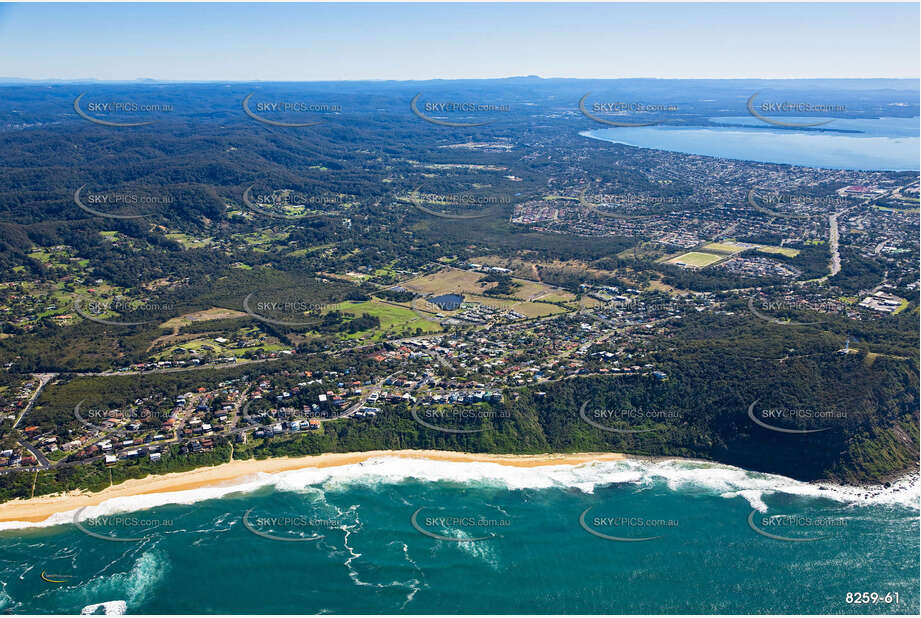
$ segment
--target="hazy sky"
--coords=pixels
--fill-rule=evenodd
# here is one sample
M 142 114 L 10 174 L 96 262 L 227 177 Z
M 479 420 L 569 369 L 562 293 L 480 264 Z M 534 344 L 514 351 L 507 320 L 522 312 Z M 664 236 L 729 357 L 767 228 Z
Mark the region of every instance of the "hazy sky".
M 537 75 L 549 77 L 919 77 L 919 4 L 494 4 L 30 4 L 0 4 L 0 77 L 129 79 L 234 80 L 417 79 Z

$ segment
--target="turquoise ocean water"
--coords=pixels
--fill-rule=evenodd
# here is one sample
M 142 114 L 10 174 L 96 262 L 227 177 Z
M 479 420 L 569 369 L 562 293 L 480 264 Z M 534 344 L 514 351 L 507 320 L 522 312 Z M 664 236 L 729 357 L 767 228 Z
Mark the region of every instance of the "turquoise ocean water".
M 919 609 L 919 515 L 917 479 L 906 479 L 887 489 L 824 487 L 720 465 L 678 460 L 617 462 L 527 469 L 485 464 L 380 458 L 359 465 L 296 471 L 249 479 L 234 486 L 116 500 L 81 512 L 76 526 L 71 512 L 43 525 L 0 530 L 0 612 L 21 613 L 345 613 L 917 613 Z M 876 593 L 876 603 L 854 604 L 854 593 Z
M 921 169 L 921 140 L 919 136 L 920 118 L 836 119 L 826 125 L 808 130 L 775 127 L 750 116 L 712 118 L 713 122 L 726 126 L 677 126 L 663 125 L 644 127 L 601 129 L 583 132 L 585 136 L 639 147 L 733 159 L 836 169 L 905 171 Z M 783 121 L 795 123 L 815 122 L 823 119 L 784 117 Z

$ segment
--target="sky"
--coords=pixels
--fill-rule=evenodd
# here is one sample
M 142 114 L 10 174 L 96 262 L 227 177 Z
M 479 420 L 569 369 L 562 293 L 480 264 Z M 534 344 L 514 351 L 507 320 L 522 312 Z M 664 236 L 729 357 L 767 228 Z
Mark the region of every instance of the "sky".
M 919 4 L 345 4 L 0 4 L 0 77 L 43 79 L 150 79 L 208 81 L 290 81 L 384 79 L 481 78 L 533 75 L 544 77 L 609 78 L 633 77 L 700 78 L 919 77 Z

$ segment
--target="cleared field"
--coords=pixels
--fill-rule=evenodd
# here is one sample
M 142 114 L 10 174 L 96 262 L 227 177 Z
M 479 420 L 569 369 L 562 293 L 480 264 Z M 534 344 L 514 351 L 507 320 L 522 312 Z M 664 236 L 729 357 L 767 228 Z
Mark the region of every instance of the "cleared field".
M 485 296 L 471 296 L 465 299 L 466 302 L 476 303 L 504 310 L 513 310 L 530 318 L 539 317 L 566 312 L 560 307 L 546 303 L 519 301 L 504 299 L 498 299 Z
M 689 291 L 680 290 L 661 281 L 655 280 L 650 280 L 644 289 L 648 291 L 658 291 L 665 292 L 672 295 L 685 296 L 690 293 Z
M 455 292 L 470 294 L 478 294 L 483 292 L 485 287 L 478 283 L 484 275 L 471 271 L 448 269 L 411 280 L 400 285 L 405 288 L 419 293 L 437 295 Z
M 880 210 L 892 212 L 918 214 L 921 210 L 917 207 L 895 208 L 874 205 L 873 208 Z
M 486 276 L 479 272 L 453 269 L 446 269 L 439 272 L 402 283 L 401 286 L 419 293 L 437 295 L 451 293 L 459 293 L 466 296 L 481 295 L 496 284 L 489 282 L 482 284 L 478 282 Z M 561 302 L 573 301 L 576 297 L 568 292 L 538 282 L 514 279 L 519 286 L 512 292 L 511 297 L 524 301 L 545 298 Z
M 333 305 L 331 309 L 357 316 L 367 313 L 380 319 L 380 328 L 373 331 L 363 331 L 349 336 L 356 338 L 371 338 L 376 340 L 388 336 L 405 332 L 414 335 L 417 328 L 424 332 L 441 332 L 441 327 L 437 324 L 422 318 L 411 309 L 404 307 L 373 300 L 362 302 L 353 302 L 349 301 Z
M 173 334 L 160 336 L 153 340 L 150 345 L 146 348 L 145 353 L 149 353 L 155 349 L 170 345 L 175 345 L 185 341 L 191 341 L 196 339 L 200 339 L 203 335 L 202 333 L 188 333 L 186 334 Z
M 182 245 L 184 249 L 195 248 L 201 248 L 209 245 L 213 239 L 209 238 L 195 238 L 183 233 L 168 233 L 164 236 Z
M 29 257 L 37 261 L 40 261 L 46 264 L 51 263 L 51 257 L 49 253 L 45 251 L 35 251 L 31 253 L 30 252 Z
M 275 352 L 288 349 L 288 346 L 281 344 L 277 339 L 273 338 L 269 341 L 260 343 L 259 345 L 247 348 L 232 348 L 221 344 L 210 337 L 198 337 L 169 343 L 174 344 L 154 356 L 160 360 L 174 358 L 179 348 L 187 352 L 202 353 L 206 352 L 221 356 L 232 356 L 241 358 L 248 352 L 252 352 L 256 350 L 262 350 L 266 352 Z
M 799 250 L 785 247 L 767 246 L 762 245 L 757 248 L 757 252 L 772 254 L 780 254 L 789 257 L 796 257 L 800 252 Z
M 624 250 L 617 254 L 617 257 L 624 259 L 641 258 L 656 259 L 664 255 L 666 251 L 662 246 L 655 243 L 641 243 L 633 247 Z
M 242 317 L 248 315 L 244 312 L 223 308 L 214 307 L 209 309 L 182 315 L 171 319 L 161 324 L 161 328 L 173 329 L 176 333 L 180 327 L 194 322 Z
M 527 302 L 522 302 L 513 306 L 512 309 L 530 318 L 547 316 L 561 313 L 565 313 L 565 310 L 558 306 L 545 303 Z
M 744 243 L 726 242 L 722 243 L 718 242 L 711 242 L 702 247 L 703 250 L 716 253 L 733 254 L 752 248 L 753 245 Z
M 721 260 L 724 256 L 714 254 L 692 251 L 673 258 L 667 261 L 667 263 L 678 265 L 684 265 L 698 268 L 702 268 Z
M 554 288 L 541 283 L 516 279 L 514 280 L 520 285 L 512 294 L 513 297 L 525 300 L 542 300 L 560 302 L 566 302 L 574 300 L 576 296 L 566 291 Z
M 535 302 L 491 297 L 482 295 L 468 294 L 465 298 L 465 303 L 479 304 L 501 310 L 513 310 L 529 318 L 540 317 L 567 312 L 559 306 L 543 302 Z M 443 311 L 417 298 L 417 308 L 433 315 L 439 313 L 446 317 L 450 317 L 463 312 L 463 310 L 449 311 Z
M 512 271 L 512 276 L 532 280 L 540 280 L 540 275 L 534 262 L 516 258 L 510 259 L 497 256 L 476 256 L 469 259 L 469 262 L 477 263 L 492 266 L 497 266 L 507 268 Z
M 587 296 L 583 296 L 580 302 L 580 307 L 590 308 L 594 308 L 599 306 L 603 306 L 606 304 L 594 298 Z
M 306 248 L 299 249 L 289 252 L 287 255 L 294 257 L 298 257 L 306 255 L 314 252 L 328 249 L 336 246 L 337 243 L 327 243 L 329 244 L 317 245 Z
M 567 292 L 554 292 L 541 296 L 534 300 L 539 300 L 547 302 L 571 302 L 575 300 L 575 296 Z

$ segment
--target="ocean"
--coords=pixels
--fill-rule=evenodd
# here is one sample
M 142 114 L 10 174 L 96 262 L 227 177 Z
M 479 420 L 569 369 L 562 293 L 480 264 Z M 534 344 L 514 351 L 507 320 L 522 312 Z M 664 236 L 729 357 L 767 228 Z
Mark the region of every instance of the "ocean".
M 919 118 L 835 119 L 827 125 L 809 130 L 796 130 L 773 127 L 751 116 L 712 118 L 712 122 L 727 126 L 681 126 L 663 125 L 627 128 L 609 128 L 581 132 L 584 136 L 638 147 L 732 159 L 833 169 L 906 171 L 921 169 L 920 157 Z M 783 118 L 787 122 L 817 122 L 817 118 Z
M 629 460 L 580 465 L 521 468 L 488 463 L 461 463 L 381 457 L 360 464 L 260 475 L 231 486 L 117 499 L 77 514 L 62 514 L 40 525 L 0 524 L 0 609 L 7 613 L 113 614 L 240 613 L 445 613 L 917 613 L 919 609 L 919 494 L 917 477 L 903 479 L 888 488 L 857 488 L 810 484 L 712 463 L 683 460 Z

